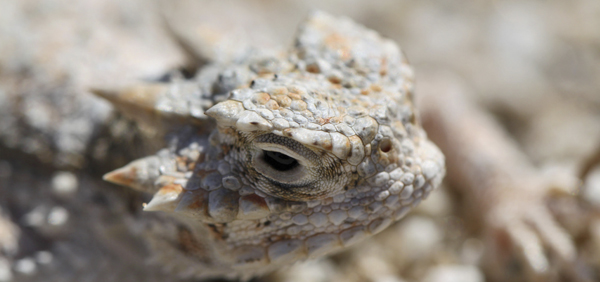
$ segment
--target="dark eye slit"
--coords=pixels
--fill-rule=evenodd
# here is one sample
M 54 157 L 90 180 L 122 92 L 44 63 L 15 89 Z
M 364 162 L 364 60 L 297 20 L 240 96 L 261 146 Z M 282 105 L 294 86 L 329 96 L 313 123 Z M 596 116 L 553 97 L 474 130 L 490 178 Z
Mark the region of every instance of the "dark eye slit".
M 297 160 L 287 155 L 278 152 L 270 151 L 264 151 L 263 157 L 265 162 L 270 165 L 274 169 L 280 171 L 288 171 L 298 166 L 299 164 Z

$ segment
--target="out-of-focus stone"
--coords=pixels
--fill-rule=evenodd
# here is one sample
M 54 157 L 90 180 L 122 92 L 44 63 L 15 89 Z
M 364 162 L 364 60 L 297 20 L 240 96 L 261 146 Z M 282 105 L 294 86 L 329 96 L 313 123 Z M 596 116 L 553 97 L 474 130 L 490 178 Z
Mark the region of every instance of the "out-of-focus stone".
M 398 249 L 405 253 L 405 257 L 411 260 L 422 258 L 428 256 L 435 251 L 436 246 L 440 243 L 443 237 L 443 232 L 437 224 L 431 219 L 421 216 L 413 216 L 406 219 L 404 223 L 401 224 L 399 231 Z
M 332 277 L 335 273 L 334 266 L 330 260 L 326 259 L 314 260 L 304 263 L 296 264 L 282 271 L 277 272 L 271 277 L 273 277 L 272 281 L 289 282 L 301 282 L 305 281 L 324 282 L 332 281 Z
M 456 265 L 440 265 L 442 266 L 437 266 L 431 269 L 423 281 L 426 282 L 483 282 L 485 281 L 483 273 L 479 269 L 474 266 Z
M 8 282 L 12 281 L 13 276 L 10 268 L 10 264 L 8 260 L 2 257 L 0 257 L 0 282 Z
M 12 254 L 17 251 L 20 232 L 19 227 L 15 224 L 7 217 L 3 213 L 0 209 L 0 257 L 3 252 L 6 254 Z
M 415 208 L 415 212 L 416 211 L 420 212 L 432 217 L 436 217 L 445 215 L 449 214 L 452 208 L 452 203 L 445 186 L 442 186 L 434 192 L 429 195 L 427 199 L 423 201 L 420 205 Z
M 473 265 L 477 265 L 483 256 L 484 247 L 483 243 L 479 239 L 471 238 L 464 241 L 461 247 L 460 256 L 462 261 L 467 264 Z
M 600 207 L 600 165 L 594 168 L 589 174 L 585 181 L 583 191 L 583 195 L 586 200 L 591 203 L 596 207 Z
M 59 226 L 64 225 L 67 221 L 69 217 L 69 214 L 67 210 L 63 207 L 55 207 L 50 210 L 50 211 L 48 215 L 48 219 L 47 220 L 49 224 L 55 226 Z
M 36 262 L 42 265 L 50 264 L 52 261 L 54 257 L 53 256 L 49 251 L 41 251 L 37 253 L 36 252 L 35 258 Z
M 37 267 L 34 260 L 30 258 L 24 258 L 15 262 L 14 269 L 15 271 L 24 275 L 32 275 L 36 273 Z
M 60 196 L 70 196 L 74 194 L 77 190 L 78 186 L 78 181 L 76 175 L 70 172 L 66 171 L 62 171 L 55 173 L 52 179 L 52 188 L 54 193 Z

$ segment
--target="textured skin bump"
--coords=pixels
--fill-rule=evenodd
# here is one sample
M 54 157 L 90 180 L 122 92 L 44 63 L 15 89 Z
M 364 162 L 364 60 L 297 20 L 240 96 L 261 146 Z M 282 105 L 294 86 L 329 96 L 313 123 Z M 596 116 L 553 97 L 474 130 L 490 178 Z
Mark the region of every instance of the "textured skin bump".
M 169 270 L 185 269 L 185 275 L 206 278 L 212 277 L 247 278 L 265 273 L 300 260 L 319 257 L 356 243 L 381 231 L 407 213 L 438 186 L 445 172 L 443 155 L 427 138 L 420 125 L 413 103 L 413 72 L 399 48 L 392 42 L 349 20 L 316 12 L 301 25 L 293 47 L 289 52 L 256 55 L 252 53 L 235 61 L 209 64 L 200 69 L 196 78 L 163 85 L 161 92 L 148 98 L 142 110 L 154 104 L 154 112 L 167 117 L 178 116 L 177 123 L 170 123 L 172 131 L 167 136 L 167 148 L 106 175 L 107 180 L 154 195 L 144 209 L 162 217 L 164 226 L 177 226 L 170 235 L 149 232 L 145 240 L 161 254 L 154 260 Z M 111 96 L 111 101 L 118 103 L 118 97 Z
M 300 240 L 282 240 L 271 244 L 268 248 L 268 255 L 272 263 L 281 263 L 279 262 L 288 263 L 294 261 L 303 257 L 305 252 L 304 247 L 304 242 Z

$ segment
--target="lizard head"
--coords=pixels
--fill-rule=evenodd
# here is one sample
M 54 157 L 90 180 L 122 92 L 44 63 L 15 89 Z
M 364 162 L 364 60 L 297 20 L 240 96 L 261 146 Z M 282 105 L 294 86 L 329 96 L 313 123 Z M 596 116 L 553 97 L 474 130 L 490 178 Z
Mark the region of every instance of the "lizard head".
M 412 96 L 413 83 L 412 70 L 396 45 L 373 32 L 346 19 L 339 19 L 317 12 L 301 27 L 294 49 L 283 57 L 255 58 L 235 67 L 248 78 L 219 99 L 213 99 L 203 115 L 186 117 L 182 120 L 202 120 L 171 135 L 169 148 L 106 175 L 107 180 L 155 194 L 145 207 L 145 211 L 166 211 L 199 238 L 195 243 L 217 260 L 212 270 L 208 266 L 200 276 L 221 275 L 225 272 L 240 273 L 258 273 L 302 259 L 317 257 L 349 245 L 380 231 L 404 215 L 440 183 L 444 173 L 444 160 L 439 150 L 428 141 L 419 123 Z M 178 97 L 189 105 L 198 104 L 198 96 L 180 94 L 182 87 L 176 87 L 177 91 L 167 90 L 152 96 L 158 102 L 163 97 Z M 275 70 L 256 69 L 256 66 L 276 66 Z M 211 133 L 202 133 L 201 126 L 212 129 Z

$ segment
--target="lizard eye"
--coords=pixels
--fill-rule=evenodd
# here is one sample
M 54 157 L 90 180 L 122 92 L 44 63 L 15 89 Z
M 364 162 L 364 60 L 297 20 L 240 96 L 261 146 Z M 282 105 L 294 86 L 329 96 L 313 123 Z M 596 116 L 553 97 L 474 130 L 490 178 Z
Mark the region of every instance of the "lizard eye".
M 263 161 L 274 169 L 282 172 L 289 171 L 293 169 L 299 165 L 297 160 L 285 154 L 279 152 L 271 151 L 263 151 Z
M 265 193 L 288 200 L 301 201 L 312 199 L 322 198 L 344 187 L 349 179 L 343 171 L 334 157 L 303 145 L 294 139 L 273 134 L 265 134 L 256 137 L 249 148 L 248 155 L 251 166 L 249 172 L 258 183 L 257 188 Z
M 306 160 L 303 159 L 301 155 L 292 152 L 282 146 L 274 145 L 264 145 L 265 147 L 258 151 L 258 154 L 253 157 L 253 164 L 255 169 L 262 174 L 275 181 L 280 183 L 291 184 L 302 180 L 306 175 L 304 164 L 306 164 Z
M 252 163 L 255 170 L 272 181 L 272 183 L 277 183 L 280 185 L 297 185 L 311 181 L 311 175 L 308 173 L 311 167 L 315 166 L 314 162 L 310 160 L 315 158 L 314 153 L 302 145 L 291 139 L 271 134 L 266 134 L 255 139 L 254 145 L 256 146 L 252 158 Z

